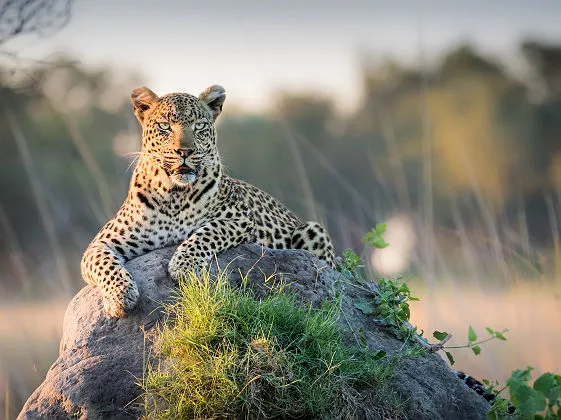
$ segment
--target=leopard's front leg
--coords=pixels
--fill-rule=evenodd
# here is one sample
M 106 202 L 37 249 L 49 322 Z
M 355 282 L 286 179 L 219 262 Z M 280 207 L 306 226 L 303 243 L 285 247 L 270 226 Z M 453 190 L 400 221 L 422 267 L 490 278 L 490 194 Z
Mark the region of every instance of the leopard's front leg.
M 122 263 L 114 250 L 108 245 L 101 242 L 94 241 L 87 249 L 82 259 L 81 265 L 81 269 L 83 277 L 90 285 L 99 287 L 101 291 L 103 299 L 103 304 L 106 311 L 111 317 L 122 317 L 136 305 L 139 297 L 139 292 L 137 287 L 128 271 L 123 267 Z
M 193 232 L 190 237 L 179 246 L 170 260 L 168 268 L 171 277 L 175 280 L 181 275 L 193 270 L 200 274 L 202 269 L 208 265 L 214 255 L 221 251 L 232 248 L 249 240 L 253 231 L 253 222 L 249 219 L 242 219 L 229 220 L 222 219 L 214 220 L 205 224 Z

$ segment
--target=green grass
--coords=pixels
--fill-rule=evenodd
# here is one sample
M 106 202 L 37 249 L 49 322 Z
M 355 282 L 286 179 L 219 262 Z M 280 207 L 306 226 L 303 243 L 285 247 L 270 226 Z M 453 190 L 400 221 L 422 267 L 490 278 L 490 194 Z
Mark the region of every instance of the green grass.
M 213 282 L 207 273 L 198 278 L 192 274 L 178 284 L 177 301 L 164 307 L 169 315 L 168 323 L 160 329 L 152 364 L 148 365 L 141 383 L 144 393 L 146 416 L 150 418 L 267 418 L 271 417 L 294 418 L 299 417 L 332 418 L 342 417 L 356 413 L 364 396 L 368 397 L 369 417 L 391 413 L 394 417 L 403 415 L 403 403 L 386 388 L 392 373 L 392 362 L 377 360 L 375 352 L 345 346 L 337 321 L 340 306 L 332 302 L 320 309 L 298 306 L 294 296 L 277 287 L 263 300 L 254 300 L 250 291 L 231 288 L 222 274 Z

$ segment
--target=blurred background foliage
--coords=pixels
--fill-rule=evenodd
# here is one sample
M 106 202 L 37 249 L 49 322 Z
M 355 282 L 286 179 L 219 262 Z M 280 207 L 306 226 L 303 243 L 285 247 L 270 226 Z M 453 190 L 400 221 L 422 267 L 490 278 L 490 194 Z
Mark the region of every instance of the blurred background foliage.
M 75 263 L 92 233 L 114 212 L 126 189 L 127 182 L 125 172 L 128 165 L 126 158 L 117 154 L 119 143 L 128 140 L 123 135 L 133 121 L 129 118 L 125 91 L 115 97 L 116 88 L 110 70 L 88 71 L 65 57 L 45 65 L 41 65 L 25 74 L 25 78 L 14 85 L 12 77 L 0 87 L 0 133 L 2 144 L 0 159 L 0 216 L 3 240 L 0 244 L 2 271 L 2 288 L 41 296 L 61 280 L 52 274 L 59 273 L 68 288 L 70 276 L 79 277 Z M 55 261 L 56 267 L 48 267 Z M 60 285 L 55 288 L 60 293 Z
M 561 281 L 558 228 L 561 205 L 561 46 L 528 39 L 520 45 L 520 60 L 525 70 L 522 78 L 504 64 L 465 45 L 449 50 L 430 70 L 408 67 L 396 61 L 375 59 L 366 53 L 357 58 L 361 64 L 362 95 L 354 110 L 338 111 L 335 99 L 318 92 L 276 92 L 273 111 L 252 114 L 237 111 L 231 97 L 218 123 L 219 147 L 230 174 L 250 182 L 275 195 L 304 218 L 326 221 L 339 253 L 346 247 L 362 250 L 361 237 L 377 222 L 396 221 L 413 233 L 414 239 L 402 240 L 388 231 L 389 252 L 406 241 L 404 263 L 398 268 L 411 279 L 419 279 L 418 291 L 432 306 L 422 313 L 435 313 L 439 323 L 456 322 L 463 330 L 473 305 L 492 308 L 497 300 L 481 301 L 487 291 L 514 286 L 519 280 L 531 286 L 510 297 L 515 313 L 535 283 L 545 287 L 547 296 L 558 296 L 546 305 L 540 319 L 553 319 L 559 324 L 559 293 Z M 128 102 L 130 81 L 142 85 L 142 74 L 120 74 L 112 68 L 92 69 L 66 57 L 36 65 L 14 78 L 13 69 L 5 68 L 0 77 L 0 300 L 44 303 L 57 299 L 63 303 L 55 308 L 48 306 L 35 313 L 54 314 L 56 328 L 44 351 L 33 346 L 29 359 L 18 359 L 18 351 L 40 335 L 28 332 L 0 316 L 0 336 L 13 337 L 0 345 L 4 366 L 0 365 L 0 391 L 15 414 L 54 360 L 60 332 L 60 317 L 67 301 L 84 285 L 78 272 L 81 254 L 100 227 L 115 213 L 125 197 L 135 155 L 140 146 L 140 129 Z M 466 304 L 454 303 L 440 311 L 434 285 L 470 285 L 477 295 L 464 294 Z M 554 369 L 555 351 L 547 342 L 538 360 L 544 361 L 543 369 Z M 493 328 L 511 327 L 515 315 L 495 314 Z M 45 331 L 53 326 L 42 326 L 34 317 L 28 324 Z M 26 316 L 17 309 L 9 313 L 23 323 Z M 508 376 L 504 370 L 484 376 Z M 474 322 L 486 323 L 483 315 Z
M 381 62 L 362 56 L 362 100 L 352 112 L 338 113 L 333 99 L 314 92 L 277 92 L 273 113 L 251 115 L 227 110 L 219 122 L 219 141 L 224 161 L 231 175 L 249 181 L 277 196 L 303 217 L 326 220 L 339 251 L 346 247 L 358 247 L 363 234 L 373 224 L 396 212 L 404 212 L 414 221 L 422 242 L 459 231 L 488 236 L 490 248 L 495 240 L 507 240 L 515 252 L 536 267 L 541 250 L 549 249 L 555 241 L 561 182 L 561 47 L 528 40 L 519 47 L 529 77 L 523 80 L 513 76 L 508 68 L 465 45 L 446 53 L 431 71 L 407 68 L 393 61 Z M 0 224 L 3 239 L 0 243 L 0 260 L 3 280 L 0 287 L 18 293 L 44 295 L 52 278 L 50 267 L 62 271 L 69 294 L 81 285 L 77 270 L 79 255 L 100 226 L 115 212 L 125 196 L 133 154 L 139 149 L 140 130 L 131 112 L 126 89 L 111 69 L 90 70 L 65 57 L 29 71 L 15 83 L 10 76 L 0 80 L 0 131 L 2 146 L 0 157 Z M 141 75 L 127 75 L 127 83 L 136 78 L 141 85 Z M 421 248 L 418 259 L 427 260 Z

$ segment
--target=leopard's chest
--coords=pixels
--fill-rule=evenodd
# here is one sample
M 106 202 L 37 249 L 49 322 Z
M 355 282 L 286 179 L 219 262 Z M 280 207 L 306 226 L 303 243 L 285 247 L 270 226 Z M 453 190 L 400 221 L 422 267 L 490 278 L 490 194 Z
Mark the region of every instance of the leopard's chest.
M 174 200 L 176 201 L 163 202 L 156 210 L 151 221 L 151 228 L 154 241 L 158 247 L 166 246 L 183 242 L 198 228 L 209 220 L 208 214 L 203 210 L 197 208 L 184 200 Z
M 216 182 L 211 183 L 209 179 L 201 179 L 191 188 L 162 191 L 152 191 L 147 199 L 153 206 L 141 207 L 143 222 L 146 234 L 150 237 L 151 246 L 158 248 L 180 243 L 188 239 L 195 230 L 212 220 L 215 213 L 216 202 L 218 202 L 218 195 L 214 188 L 208 188 L 208 186 L 216 185 Z

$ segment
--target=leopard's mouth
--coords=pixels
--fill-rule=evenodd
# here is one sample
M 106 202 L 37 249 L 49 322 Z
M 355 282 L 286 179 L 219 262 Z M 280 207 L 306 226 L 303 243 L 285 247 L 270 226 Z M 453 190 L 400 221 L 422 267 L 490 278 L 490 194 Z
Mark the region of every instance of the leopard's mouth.
M 193 168 L 187 165 L 183 164 L 175 168 L 174 173 L 177 174 L 186 174 L 191 173 L 196 174 L 197 171 Z
M 177 182 L 181 184 L 190 184 L 194 183 L 198 176 L 198 172 L 196 169 L 184 164 L 178 166 L 173 170 L 173 174 L 172 179 Z

